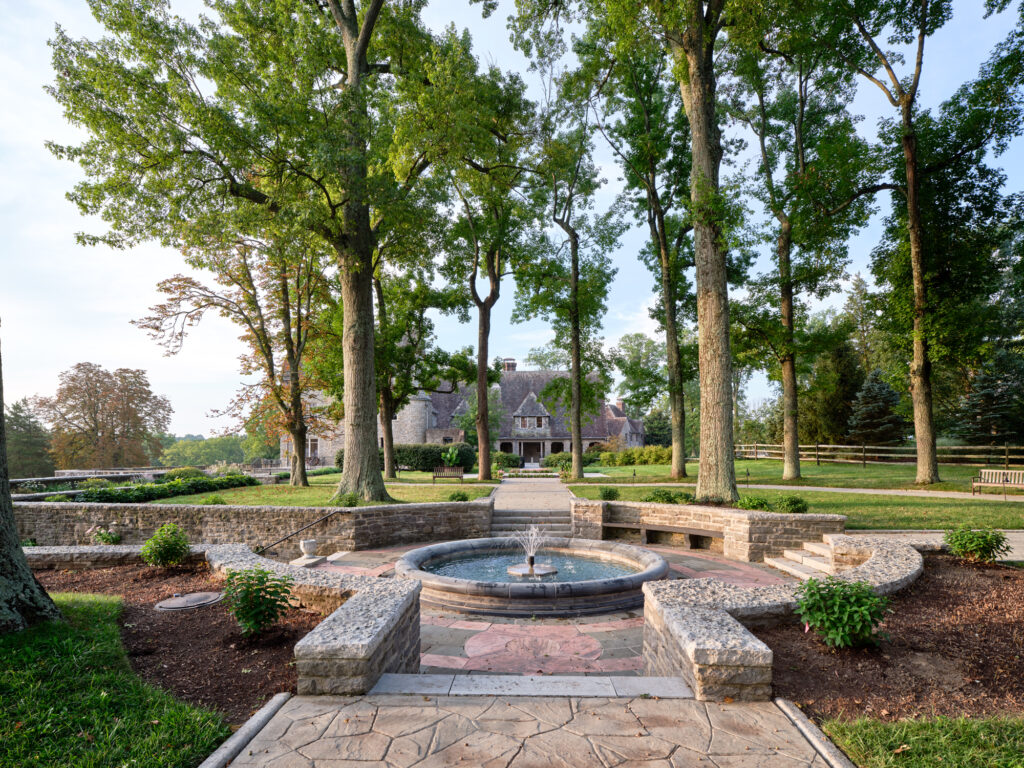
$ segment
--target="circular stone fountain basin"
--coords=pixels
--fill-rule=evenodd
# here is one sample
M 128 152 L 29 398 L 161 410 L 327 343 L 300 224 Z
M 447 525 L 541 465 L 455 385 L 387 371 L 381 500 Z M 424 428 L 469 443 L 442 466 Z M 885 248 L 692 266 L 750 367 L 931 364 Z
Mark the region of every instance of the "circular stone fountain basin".
M 559 572 L 545 576 L 512 576 L 507 573 L 509 565 L 526 560 L 523 551 L 509 538 L 484 538 L 432 545 L 408 552 L 396 563 L 395 576 L 421 580 L 421 602 L 431 606 L 465 613 L 507 616 L 571 616 L 627 610 L 643 606 L 642 583 L 665 578 L 669 565 L 660 555 L 645 549 L 615 542 L 547 537 L 537 557 L 537 564 L 555 564 Z

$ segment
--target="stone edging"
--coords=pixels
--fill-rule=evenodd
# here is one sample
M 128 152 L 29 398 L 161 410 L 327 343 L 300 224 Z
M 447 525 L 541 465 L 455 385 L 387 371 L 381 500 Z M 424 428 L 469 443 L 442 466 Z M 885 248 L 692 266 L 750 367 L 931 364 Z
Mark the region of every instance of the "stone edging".
M 807 717 L 794 703 L 782 698 L 776 698 L 775 703 L 814 748 L 822 759 L 832 768 L 857 768 L 852 762 L 821 730 L 816 724 Z
M 777 624 L 795 611 L 797 584 L 745 588 L 709 579 L 685 579 L 645 583 L 644 671 L 648 676 L 682 676 L 700 700 L 767 700 L 770 695 L 772 651 L 746 628 Z M 846 568 L 835 574 L 838 579 L 868 582 L 877 594 L 890 594 L 912 583 L 924 569 L 920 550 L 937 551 L 943 547 L 929 541 L 896 541 L 879 536 L 825 535 L 824 540 L 829 547 L 833 566 Z
M 199 768 L 223 768 L 229 764 L 270 721 L 290 698 L 292 694 L 287 692 L 283 692 L 274 695 L 263 707 L 254 714 L 234 733 L 197 767 Z

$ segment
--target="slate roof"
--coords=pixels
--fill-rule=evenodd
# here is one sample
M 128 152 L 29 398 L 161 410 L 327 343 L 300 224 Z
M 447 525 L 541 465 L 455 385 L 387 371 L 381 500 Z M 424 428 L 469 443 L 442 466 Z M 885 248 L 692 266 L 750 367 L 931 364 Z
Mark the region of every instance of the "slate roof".
M 545 417 L 550 415 L 547 409 L 541 403 L 538 399 L 536 394 L 531 391 L 513 413 L 513 417 Z

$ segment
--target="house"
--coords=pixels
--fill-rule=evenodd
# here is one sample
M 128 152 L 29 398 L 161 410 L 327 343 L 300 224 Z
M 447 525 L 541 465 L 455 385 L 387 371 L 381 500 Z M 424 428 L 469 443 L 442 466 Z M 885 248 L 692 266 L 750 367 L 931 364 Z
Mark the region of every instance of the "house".
M 526 463 L 537 463 L 547 455 L 572 450 L 568 414 L 565 409 L 541 401 L 542 390 L 555 378 L 569 376 L 565 371 L 520 371 L 514 359 L 505 358 L 499 383 L 492 385 L 500 391 L 502 416 L 497 436 L 492 434 L 493 448 L 522 456 Z M 468 412 L 470 399 L 476 385 L 464 385 L 449 393 L 418 393 L 395 417 L 392 428 L 395 443 L 433 443 L 444 444 L 463 441 L 466 433 L 459 426 L 459 417 Z M 614 440 L 623 447 L 644 446 L 644 428 L 642 420 L 627 418 L 621 400 L 614 404 L 602 401 L 595 412 L 583 415 L 582 435 L 584 448 Z M 320 457 L 323 463 L 332 463 L 335 455 L 343 446 L 342 428 L 340 424 L 335 435 L 319 435 L 308 438 L 307 457 Z M 291 451 L 290 441 L 285 438 L 281 446 L 281 459 L 287 459 Z M 379 428 L 380 441 L 383 446 L 382 432 Z

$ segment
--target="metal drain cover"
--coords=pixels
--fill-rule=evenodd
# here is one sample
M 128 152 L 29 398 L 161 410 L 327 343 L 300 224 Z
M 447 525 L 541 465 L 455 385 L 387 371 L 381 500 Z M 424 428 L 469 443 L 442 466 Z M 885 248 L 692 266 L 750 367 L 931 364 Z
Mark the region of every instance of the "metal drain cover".
M 198 592 L 181 595 L 176 593 L 172 598 L 166 599 L 156 604 L 155 609 L 163 611 L 177 611 L 195 609 L 219 602 L 223 597 L 223 592 Z

